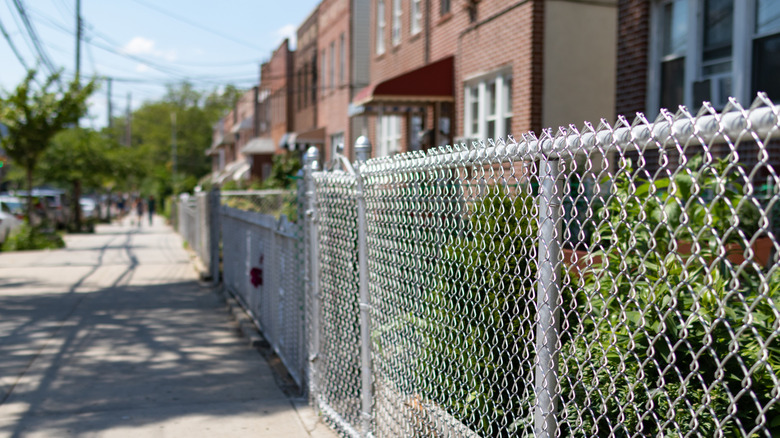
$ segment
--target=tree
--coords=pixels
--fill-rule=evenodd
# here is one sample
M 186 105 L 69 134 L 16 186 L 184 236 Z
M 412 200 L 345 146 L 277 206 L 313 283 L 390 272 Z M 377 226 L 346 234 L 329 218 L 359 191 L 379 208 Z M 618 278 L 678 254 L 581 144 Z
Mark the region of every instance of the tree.
M 48 181 L 57 182 L 71 186 L 72 191 L 74 223 L 76 231 L 81 229 L 81 214 L 79 201 L 83 189 L 99 189 L 120 170 L 120 164 L 112 150 L 108 140 L 95 131 L 76 127 L 62 131 L 53 137 L 51 145 L 43 154 L 40 165 L 40 173 L 44 175 Z
M 33 176 L 42 155 L 48 147 L 53 136 L 67 126 L 75 123 L 86 111 L 86 100 L 96 87 L 94 80 L 83 87 L 75 81 L 65 85 L 61 82 L 59 73 L 51 74 L 39 88 L 33 86 L 37 72 L 30 70 L 22 83 L 18 85 L 13 93 L 4 93 L 0 98 L 0 122 L 7 127 L 8 133 L 1 140 L 7 155 L 19 166 L 25 170 L 29 197 L 32 193 Z M 27 202 L 27 214 L 28 222 L 32 211 L 32 202 Z

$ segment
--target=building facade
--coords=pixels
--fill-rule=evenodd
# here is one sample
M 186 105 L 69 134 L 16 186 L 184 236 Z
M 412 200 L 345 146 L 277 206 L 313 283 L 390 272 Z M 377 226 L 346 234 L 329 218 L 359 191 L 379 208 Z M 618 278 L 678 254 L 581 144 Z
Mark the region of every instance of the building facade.
M 664 107 L 674 112 L 680 104 L 695 112 L 704 100 L 711 102 L 716 109 L 723 109 L 731 96 L 747 106 L 760 91 L 766 92 L 774 102 L 780 102 L 780 22 L 780 2 L 773 0 L 619 0 L 619 17 L 617 88 L 616 112 L 631 117 L 638 111 L 653 117 Z
M 613 1 L 584 2 L 567 0 L 468 0 L 459 2 L 444 0 L 373 0 L 371 14 L 372 46 L 370 68 L 372 82 L 353 99 L 350 113 L 353 119 L 363 118 L 378 157 L 447 144 L 495 139 L 570 123 L 597 122 L 601 117 L 612 118 L 614 109 L 615 47 L 617 3 Z

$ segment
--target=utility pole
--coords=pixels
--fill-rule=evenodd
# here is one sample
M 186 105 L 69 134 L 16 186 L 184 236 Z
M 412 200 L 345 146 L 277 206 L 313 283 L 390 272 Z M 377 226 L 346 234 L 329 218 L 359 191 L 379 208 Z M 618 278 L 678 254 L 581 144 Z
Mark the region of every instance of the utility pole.
M 131 92 L 128 92 L 127 97 L 126 120 L 125 146 L 130 147 L 131 145 L 131 127 L 132 123 L 131 108 Z
M 171 127 L 172 149 L 172 173 L 173 194 L 175 199 L 177 192 L 177 153 L 176 130 L 176 113 L 172 111 L 171 116 L 171 121 L 172 129 Z
M 76 58 L 75 65 L 75 78 L 76 82 L 80 84 L 80 57 L 81 53 L 80 48 L 82 27 L 81 25 L 80 10 L 81 0 L 76 0 L 76 50 L 75 54 Z
M 108 77 L 107 80 L 107 113 L 108 111 L 107 118 L 107 125 L 109 129 L 113 127 L 112 116 L 112 78 Z

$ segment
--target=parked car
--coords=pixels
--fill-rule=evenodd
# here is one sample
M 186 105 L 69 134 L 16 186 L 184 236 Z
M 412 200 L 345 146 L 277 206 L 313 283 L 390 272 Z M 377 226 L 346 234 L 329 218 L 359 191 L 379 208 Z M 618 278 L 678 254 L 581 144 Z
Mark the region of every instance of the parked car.
M 68 199 L 64 190 L 54 189 L 47 189 L 37 188 L 32 191 L 33 200 L 35 208 L 40 211 L 42 209 L 47 219 L 55 226 L 60 229 L 65 228 L 69 222 L 70 218 L 70 211 L 68 207 Z M 17 191 L 13 194 L 23 199 L 27 197 L 27 191 Z
M 80 204 L 82 216 L 83 219 L 98 219 L 99 208 L 96 201 L 94 199 L 86 197 L 82 197 L 80 200 Z
M 0 199 L 0 243 L 5 242 L 11 233 L 22 225 L 23 221 L 22 204 L 17 197 L 3 196 Z

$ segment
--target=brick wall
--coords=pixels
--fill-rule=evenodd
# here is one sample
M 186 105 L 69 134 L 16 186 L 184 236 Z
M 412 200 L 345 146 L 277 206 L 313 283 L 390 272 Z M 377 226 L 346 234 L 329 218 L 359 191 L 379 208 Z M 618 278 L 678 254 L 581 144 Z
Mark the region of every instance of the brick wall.
M 647 77 L 648 63 L 649 18 L 650 10 L 649 0 L 620 0 L 618 4 L 618 31 L 617 40 L 616 115 L 626 115 L 630 121 L 637 112 L 644 112 L 646 108 Z
M 324 149 L 324 159 L 329 161 L 331 152 L 330 136 L 343 131 L 346 139 L 350 139 L 348 109 L 350 98 L 351 70 L 349 61 L 351 57 L 350 30 L 351 17 L 349 0 L 323 0 L 319 6 L 318 23 L 318 79 L 319 99 L 317 111 L 317 126 L 326 128 L 326 135 Z M 344 37 L 344 81 L 340 82 L 341 54 L 340 47 L 342 34 Z M 335 63 L 333 73 L 334 81 L 331 87 L 329 72 L 332 58 Z M 321 74 L 325 65 L 326 83 L 325 89 L 320 89 L 322 82 Z M 349 142 L 345 141 L 345 152 L 349 153 Z M 335 55 L 331 58 L 331 47 L 335 50 Z M 321 58 L 324 49 L 325 59 Z
M 455 94 L 456 136 L 463 136 L 464 98 L 464 81 L 502 68 L 511 69 L 513 79 L 512 100 L 513 117 L 510 132 L 516 135 L 529 131 L 539 132 L 541 128 L 542 81 L 543 74 L 544 0 L 530 0 L 522 2 L 507 0 L 495 1 L 477 3 L 477 20 L 460 33 L 456 55 Z
M 292 103 L 294 110 L 293 130 L 298 133 L 317 128 L 317 103 L 316 94 L 318 65 L 317 61 L 318 45 L 318 7 L 307 18 L 297 31 L 297 47 L 294 54 L 293 99 Z

